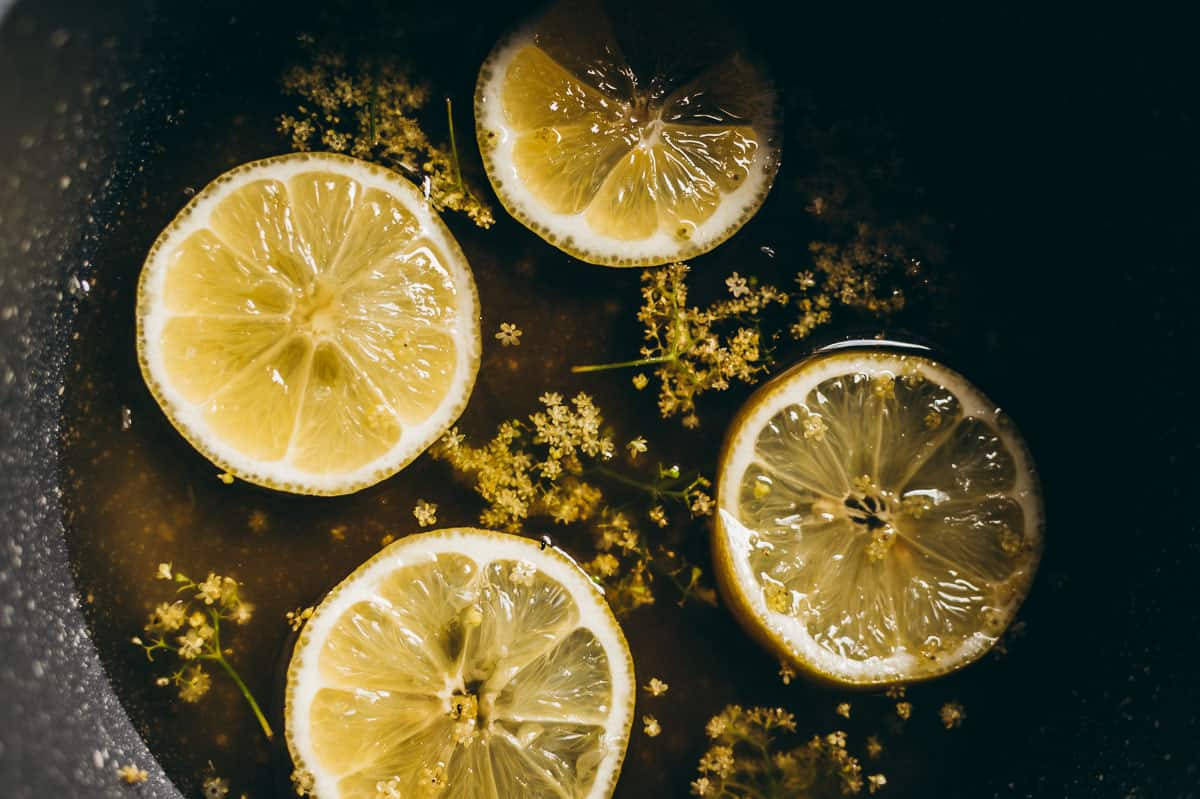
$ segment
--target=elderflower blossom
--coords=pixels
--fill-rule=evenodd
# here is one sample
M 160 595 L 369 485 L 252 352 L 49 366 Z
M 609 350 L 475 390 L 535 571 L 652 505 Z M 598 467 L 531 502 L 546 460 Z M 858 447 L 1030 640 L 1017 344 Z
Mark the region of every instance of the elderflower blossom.
M 725 281 L 727 287 L 730 293 L 735 299 L 746 295 L 750 293 L 750 289 L 745 278 L 740 276 L 738 272 L 733 272 Z
M 864 786 L 859 761 L 846 750 L 846 735 L 839 731 L 823 737 L 815 736 L 805 742 L 795 739 L 796 721 L 793 715 L 781 709 L 747 708 L 731 705 L 708 721 L 706 732 L 712 743 L 699 761 L 697 778 L 690 784 L 691 794 L 698 796 L 733 797 L 741 799 L 763 796 L 847 795 L 860 793 Z
M 938 713 L 944 727 L 949 730 L 960 727 L 965 719 L 966 715 L 963 705 L 957 702 L 948 702 L 942 706 Z
M 669 689 L 669 685 L 657 677 L 653 677 L 649 681 L 643 688 L 648 694 L 654 697 L 659 697 L 666 693 Z
M 712 514 L 713 508 L 713 502 L 710 496 L 702 492 L 696 492 L 689 508 L 693 516 L 707 516 Z
M 527 561 L 517 561 L 509 572 L 509 580 L 515 584 L 531 587 L 534 583 L 534 577 L 536 573 L 536 567 L 531 563 Z
M 188 703 L 195 703 L 207 693 L 211 686 L 211 677 L 200 665 L 196 664 L 184 670 L 178 678 L 179 692 L 180 699 Z
M 402 173 L 423 187 L 430 203 L 438 211 L 451 210 L 463 213 L 480 228 L 489 228 L 494 222 L 493 212 L 463 178 L 461 164 L 457 156 L 452 109 L 447 100 L 448 147 L 435 146 L 416 119 L 431 97 L 428 87 L 413 80 L 409 72 L 393 58 L 358 59 L 352 70 L 344 54 L 327 52 L 309 53 L 310 63 L 290 69 L 283 78 L 283 90 L 299 100 L 294 112 L 280 116 L 278 131 L 288 137 L 294 150 L 328 149 L 385 165 Z
M 165 602 L 158 604 L 145 627 L 145 631 L 152 634 L 175 631 L 182 627 L 187 618 L 187 608 L 183 602 L 178 600 L 170 603 Z
M 302 797 L 311 795 L 315 786 L 315 779 L 312 773 L 306 769 L 295 769 L 289 777 L 296 795 Z
M 785 685 L 789 685 L 796 676 L 796 672 L 793 666 L 786 662 L 781 661 L 778 673 L 781 682 Z
M 658 720 L 652 715 L 647 714 L 643 716 L 643 730 L 646 736 L 652 738 L 658 737 L 662 731 L 661 725 Z
M 520 342 L 520 338 L 524 332 L 514 323 L 505 322 L 500 325 L 499 331 L 495 334 L 495 338 L 500 341 L 503 346 L 519 346 Z
M 237 625 L 243 625 L 249 622 L 253 616 L 254 605 L 244 601 L 240 601 L 231 613 L 230 617 Z
M 866 741 L 866 751 L 869 758 L 876 759 L 883 753 L 883 746 L 876 736 L 869 736 Z
M 423 499 L 419 499 L 413 509 L 413 515 L 421 527 L 428 527 L 437 523 L 437 512 L 438 508 L 437 504 L 428 502 Z
M 636 459 L 637 455 L 646 452 L 648 448 L 646 438 L 639 436 L 627 442 L 626 447 L 629 452 L 631 459 Z
M 126 783 L 131 785 L 143 783 L 148 779 L 148 772 L 133 764 L 127 764 L 116 769 L 117 777 Z
M 205 581 L 197 585 L 198 591 L 196 598 L 201 600 L 207 605 L 212 605 L 221 598 L 222 590 L 222 579 L 220 576 L 210 573 Z
M 298 631 L 313 614 L 315 609 L 311 607 L 298 608 L 285 614 L 286 621 L 293 632 Z
M 203 781 L 202 786 L 202 792 L 204 799 L 225 799 L 229 792 L 229 784 L 227 780 L 213 776 L 210 776 Z

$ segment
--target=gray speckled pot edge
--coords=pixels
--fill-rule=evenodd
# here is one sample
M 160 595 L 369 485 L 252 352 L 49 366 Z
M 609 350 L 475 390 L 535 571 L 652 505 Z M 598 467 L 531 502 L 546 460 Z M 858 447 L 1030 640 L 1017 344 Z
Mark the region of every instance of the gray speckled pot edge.
M 7 152 L 24 133 L 47 138 L 53 124 L 52 103 L 62 96 L 84 105 L 79 88 L 85 76 L 72 71 L 77 61 L 62 52 L 73 45 L 47 47 L 44 40 L 56 31 L 71 30 L 72 20 L 55 20 L 42 4 L 28 4 L 16 11 L 31 31 L 12 32 L 11 0 L 0 0 L 0 64 L 19 64 L 23 69 L 0 73 L 8 77 L 36 69 L 52 72 L 62 95 L 41 97 L 0 124 L 0 141 L 0 176 L 18 176 L 26 188 L 0 196 L 0 593 L 0 784 L 6 797 L 128 797 L 128 788 L 117 779 L 117 764 L 134 763 L 150 772 L 138 795 L 166 799 L 180 796 L 139 737 L 110 685 L 88 633 L 69 567 L 58 481 L 58 429 L 66 340 L 73 314 L 70 297 L 63 291 L 73 266 L 87 253 L 87 213 L 121 186 L 101 170 L 82 172 L 73 166 L 85 150 L 93 164 L 115 162 L 114 153 L 127 145 L 113 120 L 131 111 L 115 101 L 109 110 L 86 105 L 80 110 L 93 117 L 86 129 L 102 132 L 84 141 L 32 149 L 25 155 Z M 38 47 L 23 47 L 22 36 L 43 39 Z M 71 175 L 70 191 L 58 189 L 63 175 Z

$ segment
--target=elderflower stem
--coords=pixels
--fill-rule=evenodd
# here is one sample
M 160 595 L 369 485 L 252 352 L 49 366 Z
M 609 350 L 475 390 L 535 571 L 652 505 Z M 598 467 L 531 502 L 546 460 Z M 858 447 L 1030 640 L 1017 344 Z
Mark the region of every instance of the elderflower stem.
M 732 788 L 738 791 L 741 791 L 743 795 L 747 795 L 760 798 L 765 795 L 755 788 L 751 786 L 732 780 L 724 780 L 722 785 L 726 788 Z M 736 795 L 727 791 L 723 791 L 723 795 L 728 795 L 732 797 L 736 797 Z
M 273 740 L 274 734 L 263 712 L 246 685 L 231 664 L 221 654 L 211 658 L 219 663 L 234 681 L 251 708 L 267 739 Z
M 655 497 L 667 497 L 687 501 L 687 491 L 668 489 L 659 485 L 642 482 L 616 471 L 603 466 L 595 466 L 595 472 L 607 478 L 632 488 L 638 489 Z
M 210 614 L 213 620 L 214 631 L 213 636 L 214 654 L 206 655 L 208 659 L 216 661 L 229 675 L 238 687 L 254 714 L 268 741 L 274 740 L 274 733 L 263 712 L 247 686 L 233 666 L 224 658 L 220 643 L 219 615 L 214 611 L 210 610 Z
M 571 373 L 584 373 L 652 365 L 676 361 L 678 357 L 675 353 L 665 355 L 620 362 L 572 366 Z
M 370 81 L 370 90 L 368 100 L 368 114 L 370 143 L 372 147 L 378 143 L 377 122 L 378 90 L 378 62 L 372 62 L 369 83 Z
M 469 195 L 469 192 L 465 186 L 462 175 L 454 128 L 452 101 L 450 97 L 446 97 L 446 103 L 449 134 L 452 158 L 457 185 L 460 190 Z

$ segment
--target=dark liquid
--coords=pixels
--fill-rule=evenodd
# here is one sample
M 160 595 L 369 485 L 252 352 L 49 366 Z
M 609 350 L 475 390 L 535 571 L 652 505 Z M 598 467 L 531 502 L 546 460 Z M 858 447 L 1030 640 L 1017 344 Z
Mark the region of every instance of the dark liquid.
M 171 655 L 152 665 L 130 642 L 155 604 L 170 597 L 171 586 L 152 578 L 163 560 L 198 579 L 214 571 L 239 578 L 256 610 L 252 622 L 227 636 L 237 666 L 282 736 L 278 674 L 290 653 L 292 636 L 283 614 L 312 603 L 379 548 L 382 537 L 417 531 L 411 509 L 419 498 L 439 504 L 438 526 L 475 525 L 481 502 L 447 465 L 423 457 L 391 479 L 349 497 L 320 499 L 276 493 L 239 482 L 225 486 L 212 466 L 172 428 L 142 383 L 134 346 L 134 295 L 140 266 L 152 240 L 194 191 L 233 165 L 287 150 L 274 120 L 293 105 L 279 93 L 279 75 L 299 58 L 294 33 L 319 28 L 320 20 L 302 14 L 264 19 L 160 20 L 165 30 L 197 25 L 209 54 L 178 52 L 163 78 L 178 106 L 171 122 L 151 131 L 157 149 L 132 184 L 90 277 L 95 285 L 81 307 L 66 394 L 63 467 L 71 549 L 94 640 L 130 716 L 184 793 L 196 794 L 208 765 L 232 784 L 232 795 L 270 796 L 291 769 L 267 742 L 229 679 L 214 672 L 212 692 L 195 705 L 185 705 L 153 679 L 176 667 Z M 1031 711 L 1024 678 L 1013 679 L 1011 660 L 990 656 L 965 672 L 909 691 L 914 717 L 902 725 L 883 695 L 854 695 L 802 682 L 780 683 L 777 663 L 752 643 L 725 610 L 701 605 L 675 606 L 676 595 L 662 582 L 657 603 L 623 619 L 641 684 L 656 675 L 672 686 L 661 699 L 639 695 L 638 715 L 617 796 L 683 796 L 705 747 L 704 722 L 729 702 L 783 706 L 796 714 L 801 738 L 844 728 L 867 773 L 884 772 L 891 796 L 982 795 L 980 783 L 1001 783 L 1011 764 L 1000 763 Z M 570 365 L 636 358 L 639 271 L 589 267 L 562 254 L 507 217 L 496 203 L 496 227 L 482 232 L 452 213 L 446 217 L 474 269 L 483 308 L 484 354 L 478 381 L 459 426 L 476 443 L 491 435 L 501 420 L 528 415 L 542 391 L 589 392 L 622 442 L 641 434 L 650 441 L 650 456 L 712 473 L 725 423 L 750 390 L 742 386 L 702 399 L 698 432 L 658 418 L 653 387 L 635 393 L 628 371 L 572 376 Z M 879 191 L 880 214 L 905 219 L 936 207 L 907 206 L 913 196 L 872 177 L 894 156 L 929 157 L 908 116 L 879 95 L 878 114 L 862 114 L 848 98 L 853 72 L 837 87 L 818 87 L 793 64 L 778 33 L 764 32 L 756 40 L 782 86 L 786 112 L 783 168 L 765 207 L 734 239 L 693 262 L 692 286 L 699 303 L 719 297 L 729 272 L 758 276 L 784 288 L 808 262 L 807 241 L 826 232 L 804 209 L 810 199 L 800 182 L 822 172 Z M 475 69 L 511 20 L 443 14 L 409 38 L 417 75 L 433 82 L 435 98 L 454 97 L 463 156 L 476 168 L 470 111 Z M 958 340 L 961 352 L 985 351 L 983 327 L 971 327 L 971 303 L 988 294 L 920 291 L 894 324 L 934 339 Z M 864 319 L 845 312 L 815 338 L 793 346 L 784 336 L 777 354 L 782 366 L 830 337 L 863 332 Z M 592 553 L 580 532 L 538 518 L 527 525 L 529 535 L 547 534 L 585 558 Z M 943 732 L 936 711 L 951 698 L 964 702 L 970 719 L 960 731 Z M 697 521 L 687 531 L 683 550 L 707 569 L 707 524 Z M 504 348 L 491 336 L 504 320 L 525 330 L 520 348 Z M 395 23 L 358 8 L 349 27 L 366 31 Z M 983 384 L 1003 371 L 968 361 L 954 365 Z M 665 731 L 653 740 L 640 731 L 642 713 L 654 713 Z M 865 760 L 865 736 L 877 734 L 886 749 L 878 761 Z M 819 141 L 842 149 L 837 167 L 820 161 Z M 817 140 L 830 122 L 843 125 L 843 135 Z M 850 721 L 833 714 L 837 703 L 853 703 Z M 954 281 L 934 273 L 943 290 Z M 184 45 L 170 38 L 152 47 Z M 989 272 L 969 276 L 987 285 Z

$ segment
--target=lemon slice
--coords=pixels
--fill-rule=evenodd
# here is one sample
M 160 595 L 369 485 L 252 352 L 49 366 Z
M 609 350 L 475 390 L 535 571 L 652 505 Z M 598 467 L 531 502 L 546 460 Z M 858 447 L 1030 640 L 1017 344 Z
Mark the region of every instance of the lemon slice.
M 729 434 L 718 475 L 718 514 L 714 553 L 721 588 L 742 622 L 779 655 L 809 673 L 838 683 L 869 686 L 925 679 L 957 669 L 984 654 L 1011 621 L 1032 580 L 1042 548 L 1043 507 L 1033 463 L 1017 430 L 993 403 L 955 371 L 911 351 L 827 351 L 800 364 L 760 389 L 740 412 Z
M 137 287 L 137 347 L 144 381 L 174 426 L 212 462 L 243 480 L 281 490 L 325 495 L 350 493 L 388 477 L 410 462 L 452 424 L 467 402 L 477 372 L 480 353 L 479 304 L 470 268 L 457 244 L 414 185 L 391 171 L 351 158 L 329 154 L 296 154 L 244 164 L 222 175 L 197 194 L 160 235 L 148 255 Z
M 477 135 L 487 174 L 507 211 L 553 245 L 586 262 L 614 266 L 646 266 L 683 260 L 713 249 L 739 229 L 761 207 L 780 164 L 780 153 L 773 139 L 776 101 L 766 76 L 735 50 L 721 53 L 705 64 L 680 64 L 666 53 L 653 52 L 657 65 L 672 63 L 672 68 L 638 76 L 622 54 L 608 21 L 592 4 L 561 3 L 539 21 L 498 44 L 481 69 L 476 90 Z M 683 42 L 683 62 L 701 48 L 700 39 Z
M 288 670 L 285 706 L 286 739 L 298 770 L 312 774 L 313 795 L 322 799 L 374 799 L 378 796 L 501 799 L 526 795 L 562 799 L 611 796 L 629 738 L 635 695 L 632 659 L 621 630 L 598 589 L 575 563 L 554 549 L 523 537 L 472 529 L 448 529 L 403 538 L 366 562 L 327 596 L 302 631 Z

